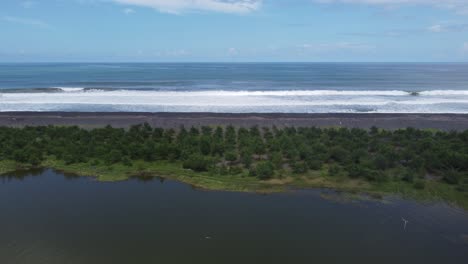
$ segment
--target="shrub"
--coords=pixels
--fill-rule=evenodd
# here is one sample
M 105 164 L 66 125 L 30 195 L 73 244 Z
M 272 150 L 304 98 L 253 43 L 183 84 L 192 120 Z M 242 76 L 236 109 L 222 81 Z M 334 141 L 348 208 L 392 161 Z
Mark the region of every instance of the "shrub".
M 349 152 L 345 149 L 343 147 L 338 146 L 330 148 L 329 159 L 331 159 L 338 162 L 345 162 L 350 156 Z
M 461 181 L 460 180 L 462 177 L 461 173 L 455 170 L 451 170 L 444 173 L 443 180 L 448 183 L 451 184 L 457 184 Z
M 374 170 L 367 170 L 365 177 L 367 180 L 372 181 L 383 182 L 388 180 L 387 176 L 383 172 Z
M 194 154 L 195 155 L 191 155 L 188 159 L 183 162 L 183 168 L 188 169 L 190 169 L 197 172 L 207 171 L 211 164 L 211 160 L 203 156 Z
M 233 162 L 237 160 L 237 154 L 233 151 L 229 151 L 225 153 L 225 157 L 226 161 Z
M 211 146 L 210 139 L 206 137 L 202 137 L 200 141 L 200 152 L 204 155 L 209 155 L 211 152 Z
M 385 170 L 388 166 L 388 164 L 387 160 L 384 155 L 378 154 L 374 159 L 373 163 L 374 163 L 375 168 L 379 170 Z
M 253 161 L 252 154 L 250 152 L 246 151 L 241 154 L 241 160 L 245 167 L 245 168 L 249 168 L 251 165 Z
M 292 167 L 293 173 L 298 174 L 302 174 L 307 172 L 308 170 L 308 168 L 305 162 L 294 162 L 292 165 Z
M 229 174 L 233 175 L 237 175 L 242 173 L 242 171 L 243 171 L 241 167 L 237 166 L 233 166 L 229 168 Z
M 468 185 L 460 185 L 456 187 L 456 190 L 460 192 L 463 192 L 468 193 Z
M 122 157 L 122 153 L 118 150 L 112 149 L 109 154 L 105 157 L 106 163 L 108 165 L 116 163 L 121 161 Z
M 221 165 L 218 169 L 219 174 L 222 175 L 226 175 L 230 172 L 228 172 L 228 168 L 223 164 L 224 165 Z
M 347 168 L 348 176 L 352 178 L 366 177 L 367 173 L 367 171 L 363 167 L 358 164 L 354 164 L 348 167 Z
M 281 153 L 279 152 L 275 152 L 270 155 L 270 159 L 272 163 L 275 167 L 276 169 L 280 169 L 282 167 L 283 163 L 283 158 Z
M 249 170 L 249 176 L 254 177 L 258 176 L 257 175 L 257 173 L 256 168 L 252 167 L 250 167 Z
M 389 176 L 384 172 L 383 171 L 379 171 L 377 175 L 377 181 L 380 182 L 387 182 L 389 180 Z
M 417 180 L 419 181 L 414 182 L 413 186 L 416 190 L 417 189 L 421 190 L 425 188 L 425 182 L 421 180 Z
M 339 166 L 335 164 L 330 164 L 328 168 L 328 175 L 331 176 L 335 176 L 339 175 L 341 170 L 340 166 Z
M 412 183 L 414 182 L 414 173 L 410 171 L 406 171 L 403 176 L 402 179 L 402 180 L 407 182 Z
M 308 168 L 312 170 L 320 170 L 322 167 L 323 163 L 319 160 L 311 159 L 313 160 L 308 160 L 307 163 Z
M 132 166 L 132 162 L 128 156 L 125 156 L 123 157 L 121 162 L 126 166 L 130 167 Z
M 274 174 L 274 167 L 272 163 L 268 161 L 263 161 L 265 162 L 261 162 L 256 165 L 256 175 L 259 179 L 264 180 L 271 179 Z

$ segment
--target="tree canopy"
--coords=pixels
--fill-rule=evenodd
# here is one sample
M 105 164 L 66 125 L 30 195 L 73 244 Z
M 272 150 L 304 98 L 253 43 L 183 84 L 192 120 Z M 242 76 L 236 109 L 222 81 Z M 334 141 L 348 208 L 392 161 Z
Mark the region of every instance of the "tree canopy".
M 399 180 L 414 183 L 416 188 L 424 188 L 424 176 L 434 175 L 447 183 L 461 186 L 460 190 L 466 190 L 468 167 L 468 131 L 460 132 L 451 132 L 420 130 L 410 128 L 391 131 L 381 130 L 374 128 L 369 130 L 341 128 L 297 128 L 293 127 L 277 128 L 259 128 L 211 127 L 170 129 L 154 128 L 146 124 L 132 126 L 128 130 L 110 127 L 88 130 L 73 126 L 67 127 L 47 126 L 16 128 L 0 127 L 0 160 L 9 160 L 38 166 L 50 156 L 69 164 L 90 162 L 108 164 L 121 163 L 131 165 L 135 160 L 153 161 L 164 160 L 180 164 L 184 168 L 199 172 L 212 171 L 221 175 L 246 173 L 252 176 L 264 180 L 276 177 L 286 171 L 294 175 L 306 174 L 310 171 L 325 171 L 331 176 L 345 176 L 373 181 Z

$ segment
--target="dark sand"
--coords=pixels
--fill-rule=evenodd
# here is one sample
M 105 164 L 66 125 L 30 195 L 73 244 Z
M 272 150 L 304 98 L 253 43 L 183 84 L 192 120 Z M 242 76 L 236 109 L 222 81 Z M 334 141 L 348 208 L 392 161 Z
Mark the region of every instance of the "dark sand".
M 197 126 L 224 125 L 230 125 L 247 127 L 256 126 L 273 126 L 282 127 L 286 126 L 305 127 L 331 127 L 340 126 L 352 128 L 369 128 L 373 126 L 385 129 L 396 129 L 410 127 L 422 129 L 459 130 L 468 130 L 468 114 L 349 114 L 236 114 L 214 113 L 106 113 L 58 112 L 1 112 L 0 117 L 0 126 L 14 127 L 52 125 L 75 125 L 85 128 L 94 128 L 109 125 L 116 127 L 126 128 L 132 125 L 139 124 L 146 122 L 156 127 L 173 128 Z

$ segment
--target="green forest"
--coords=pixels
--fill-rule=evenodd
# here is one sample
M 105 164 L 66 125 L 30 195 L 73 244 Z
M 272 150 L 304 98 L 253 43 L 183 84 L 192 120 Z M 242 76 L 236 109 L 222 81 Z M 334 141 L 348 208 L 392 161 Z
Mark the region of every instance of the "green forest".
M 273 185 L 285 185 L 330 187 L 349 186 L 345 183 L 356 182 L 356 189 L 379 190 L 386 192 L 397 192 L 394 188 L 408 192 L 428 189 L 433 193 L 447 193 L 456 200 L 468 200 L 468 132 L 447 132 L 431 130 L 419 130 L 410 128 L 390 131 L 373 128 L 368 130 L 341 128 L 297 128 L 293 127 L 277 128 L 237 128 L 232 126 L 170 129 L 154 128 L 147 124 L 143 124 L 124 129 L 108 127 L 89 130 L 77 127 L 63 127 L 53 126 L 12 128 L 0 127 L 0 172 L 7 172 L 9 167 L 54 167 L 73 172 L 73 167 L 85 170 L 107 171 L 108 175 L 125 173 L 127 177 L 143 172 L 165 177 L 164 172 L 171 174 L 176 178 L 177 171 L 194 179 L 198 175 L 219 181 L 236 179 L 238 183 L 244 181 L 250 183 L 269 183 Z M 158 171 L 158 165 L 164 168 Z

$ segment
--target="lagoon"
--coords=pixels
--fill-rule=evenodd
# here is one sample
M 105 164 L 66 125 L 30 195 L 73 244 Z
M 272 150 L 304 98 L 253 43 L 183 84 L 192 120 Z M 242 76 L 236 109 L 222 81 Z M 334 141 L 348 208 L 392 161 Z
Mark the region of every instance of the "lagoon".
M 371 263 L 468 263 L 468 213 L 461 209 L 441 203 L 424 203 L 392 197 L 385 197 L 381 200 L 363 199 L 349 199 L 348 195 L 321 189 L 292 191 L 283 193 L 263 194 L 211 191 L 198 190 L 186 184 L 154 178 L 129 180 L 120 182 L 99 182 L 90 177 L 79 177 L 63 174 L 50 169 L 14 173 L 0 177 L 0 263 L 90 263 L 165 263 Z M 403 219 L 409 221 L 405 228 Z

